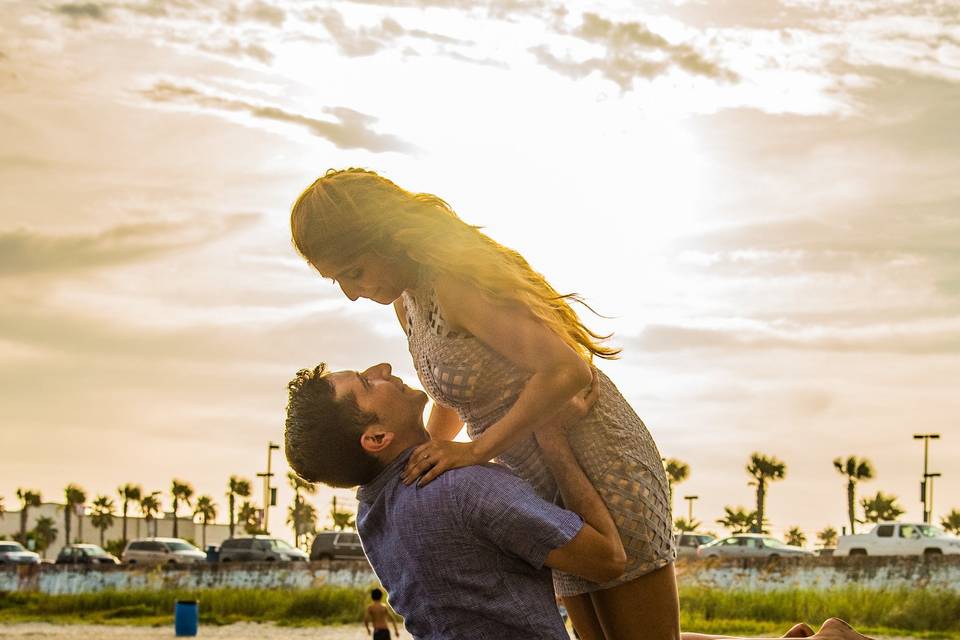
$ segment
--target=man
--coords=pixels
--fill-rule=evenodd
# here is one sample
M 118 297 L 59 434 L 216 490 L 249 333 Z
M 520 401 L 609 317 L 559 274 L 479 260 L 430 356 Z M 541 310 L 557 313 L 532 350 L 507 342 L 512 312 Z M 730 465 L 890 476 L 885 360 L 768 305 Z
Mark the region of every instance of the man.
M 385 363 L 359 373 L 351 371 L 327 373 L 323 366 L 303 371 L 290 383 L 285 448 L 291 467 L 306 480 L 338 486 L 359 486 L 358 530 L 370 562 L 411 634 L 422 639 L 468 638 L 505 640 L 512 638 L 563 640 L 568 638 L 553 597 L 549 567 L 581 575 L 598 583 L 613 579 L 623 571 L 626 558 L 617 530 L 603 503 L 579 467 L 564 438 L 558 434 L 538 438 L 571 512 L 539 499 L 529 486 L 498 465 L 481 465 L 451 470 L 423 488 L 401 482 L 401 473 L 412 449 L 429 439 L 421 417 L 428 396 L 403 384 Z
M 428 396 L 403 384 L 385 363 L 362 371 L 327 372 L 324 365 L 301 371 L 289 385 L 285 439 L 285 453 L 292 469 L 306 480 L 341 487 L 359 486 L 357 527 L 368 558 L 410 633 L 419 640 L 499 640 L 530 639 L 569 640 L 554 599 L 549 567 L 579 575 L 596 582 L 605 582 L 623 573 L 626 558 L 617 530 L 603 502 L 578 465 L 558 423 L 535 434 L 569 511 L 538 498 L 531 488 L 502 467 L 488 464 L 449 470 L 424 487 L 402 483 L 401 475 L 412 449 L 430 439 L 421 416 Z M 821 640 L 861 640 L 865 639 L 841 620 L 830 618 L 816 635 L 803 623 L 794 626 L 785 637 L 809 637 Z M 641 619 L 634 629 L 604 630 L 607 638 L 644 638 Z M 711 640 L 718 637 L 684 632 L 682 640 Z M 577 401 L 590 404 L 590 392 L 583 392 Z

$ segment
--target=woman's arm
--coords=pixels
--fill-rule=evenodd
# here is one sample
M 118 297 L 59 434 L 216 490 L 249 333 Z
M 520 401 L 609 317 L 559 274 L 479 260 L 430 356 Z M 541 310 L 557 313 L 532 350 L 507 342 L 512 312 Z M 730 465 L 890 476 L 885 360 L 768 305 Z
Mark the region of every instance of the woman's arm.
M 432 439 L 450 441 L 459 433 L 463 425 L 463 423 L 457 411 L 451 408 L 441 405 L 435 401 L 430 412 L 426 428 Z
M 574 350 L 523 306 L 491 300 L 469 284 L 448 276 L 440 276 L 435 284 L 439 303 L 447 320 L 454 328 L 466 330 L 520 368 L 532 373 L 515 403 L 503 418 L 488 428 L 481 437 L 472 443 L 430 442 L 415 449 L 404 473 L 404 480 L 408 483 L 420 477 L 420 485 L 426 484 L 446 470 L 490 460 L 531 434 L 591 382 L 591 368 Z

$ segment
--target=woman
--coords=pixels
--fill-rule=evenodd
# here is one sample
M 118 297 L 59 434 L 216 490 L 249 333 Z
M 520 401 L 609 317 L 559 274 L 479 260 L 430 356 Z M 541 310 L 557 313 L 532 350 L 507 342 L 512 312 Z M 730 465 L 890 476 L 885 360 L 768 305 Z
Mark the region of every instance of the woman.
M 305 190 L 296 202 L 290 219 L 296 249 L 324 276 L 336 281 L 351 301 L 362 297 L 394 306 L 407 338 L 419 378 L 436 403 L 427 422 L 433 441 L 414 452 L 404 481 L 426 483 L 448 469 L 497 459 L 530 483 L 541 496 L 553 501 L 558 493 L 532 435 L 594 379 L 593 406 L 568 426 L 569 439 L 585 472 L 609 507 L 628 554 L 627 570 L 619 579 L 598 585 L 567 574 L 554 575 L 556 593 L 563 598 L 577 630 L 584 639 L 615 637 L 614 630 L 635 628 L 640 620 L 650 637 L 674 638 L 679 629 L 671 518 L 667 486 L 660 455 L 643 423 L 608 378 L 590 365 L 593 357 L 612 358 L 619 352 L 601 344 L 602 338 L 585 327 L 567 302 L 577 297 L 558 294 L 518 253 L 500 245 L 461 219 L 437 196 L 408 192 L 373 172 L 351 169 L 329 171 Z M 465 421 L 472 443 L 452 442 Z
M 581 466 L 606 503 L 618 527 L 628 558 L 625 574 L 607 584 L 595 584 L 567 574 L 554 574 L 555 585 L 582 640 L 680 637 L 671 518 L 666 479 L 658 450 L 643 424 L 610 380 L 591 365 L 592 357 L 613 358 L 618 352 L 599 343 L 602 338 L 585 327 L 567 303 L 576 296 L 559 294 L 516 252 L 505 248 L 459 219 L 446 202 L 433 195 L 410 193 L 369 170 L 330 170 L 302 193 L 292 209 L 291 224 L 295 247 L 321 274 L 337 282 L 351 301 L 362 297 L 393 306 L 407 337 L 419 378 L 435 402 L 427 426 L 433 441 L 414 450 L 404 474 L 406 482 L 427 483 L 445 470 L 496 459 L 530 483 L 543 498 L 556 499 L 558 490 L 536 445 L 534 431 L 551 421 L 562 422 Z M 826 620 L 816 637 L 826 640 L 863 640 L 841 619 Z M 813 629 L 798 623 L 785 637 L 811 637 Z M 451 442 L 465 422 L 472 443 Z M 684 640 L 706 640 L 715 636 L 684 634 Z M 580 390 L 592 385 L 585 402 Z

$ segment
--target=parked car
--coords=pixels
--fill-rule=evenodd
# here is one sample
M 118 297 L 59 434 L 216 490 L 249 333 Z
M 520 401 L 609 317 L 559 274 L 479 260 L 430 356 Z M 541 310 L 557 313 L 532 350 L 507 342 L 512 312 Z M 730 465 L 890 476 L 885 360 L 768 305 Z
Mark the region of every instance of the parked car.
M 312 545 L 310 559 L 314 561 L 321 560 L 350 560 L 354 559 L 361 560 L 366 560 L 358 534 L 353 532 L 324 531 L 317 533 Z
M 933 525 L 921 523 L 902 523 L 887 522 L 877 524 L 869 533 L 840 536 L 834 556 L 877 555 L 881 556 L 900 555 L 919 555 L 932 556 L 960 554 L 960 538 L 948 534 L 941 528 Z
M 178 538 L 170 538 L 153 537 L 133 540 L 128 543 L 121 556 L 122 563 L 132 565 L 136 564 L 149 565 L 163 564 L 172 565 L 181 565 L 202 563 L 206 561 L 206 554 L 185 540 Z
M 263 535 L 230 538 L 221 543 L 219 553 L 219 561 L 223 563 L 241 561 L 268 562 L 283 561 L 281 562 L 300 561 L 306 562 L 309 558 L 305 552 L 290 545 L 283 540 Z
M 91 544 L 73 544 L 65 547 L 60 551 L 56 559 L 56 564 L 93 564 L 116 565 L 120 564 L 119 558 L 107 552 L 99 546 Z
M 697 548 L 714 540 L 714 536 L 704 534 L 688 533 L 675 534 L 674 539 L 678 557 L 697 557 Z
M 18 542 L 12 541 L 0 541 L 0 564 L 40 564 L 40 557 L 37 553 L 27 550 L 23 545 Z
M 784 557 L 805 557 L 814 556 L 814 552 L 795 546 L 789 545 L 775 538 L 761 534 L 738 534 L 732 536 L 716 540 L 698 548 L 698 556 L 704 558 L 714 557 L 729 558 Z

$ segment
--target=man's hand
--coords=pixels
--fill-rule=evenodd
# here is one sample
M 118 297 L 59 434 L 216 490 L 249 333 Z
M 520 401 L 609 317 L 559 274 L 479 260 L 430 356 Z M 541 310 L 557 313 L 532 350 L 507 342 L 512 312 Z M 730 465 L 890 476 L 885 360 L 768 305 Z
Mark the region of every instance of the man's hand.
M 432 440 L 417 447 L 412 453 L 400 479 L 407 485 L 419 479 L 418 486 L 424 486 L 447 470 L 487 462 L 477 456 L 473 443 L 466 443 L 451 441 Z
M 536 439 L 541 448 L 545 448 L 566 442 L 566 430 L 584 418 L 591 410 L 599 398 L 599 387 L 596 369 L 592 369 L 592 375 L 591 384 L 582 390 L 565 404 L 556 414 L 535 432 Z

